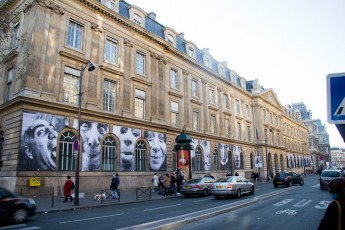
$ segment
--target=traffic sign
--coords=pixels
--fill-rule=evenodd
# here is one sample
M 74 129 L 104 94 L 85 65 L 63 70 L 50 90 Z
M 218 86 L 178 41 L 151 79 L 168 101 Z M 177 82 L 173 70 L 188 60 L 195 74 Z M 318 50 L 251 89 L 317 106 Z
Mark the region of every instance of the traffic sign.
M 331 74 L 327 75 L 327 96 L 328 122 L 332 124 L 345 124 L 345 73 L 333 73 L 335 74 Z
M 79 140 L 78 139 L 74 141 L 73 146 L 74 151 L 78 151 L 79 149 Z

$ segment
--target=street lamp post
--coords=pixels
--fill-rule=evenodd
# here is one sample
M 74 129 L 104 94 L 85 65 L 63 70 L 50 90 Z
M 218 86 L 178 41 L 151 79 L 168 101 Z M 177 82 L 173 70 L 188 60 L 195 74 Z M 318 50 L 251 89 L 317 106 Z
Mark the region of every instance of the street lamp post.
M 81 150 L 80 145 L 81 141 L 80 128 L 81 112 L 81 108 L 82 94 L 85 92 L 82 92 L 82 86 L 83 72 L 87 66 L 89 66 L 88 69 L 89 72 L 93 71 L 95 68 L 95 67 L 90 61 L 84 66 L 82 65 L 80 69 L 79 89 L 78 98 L 78 144 L 78 151 L 76 159 L 75 179 L 75 193 L 74 204 L 75 206 L 79 206 L 79 172 L 80 170 L 79 163 L 80 165 L 79 158 L 81 154 Z

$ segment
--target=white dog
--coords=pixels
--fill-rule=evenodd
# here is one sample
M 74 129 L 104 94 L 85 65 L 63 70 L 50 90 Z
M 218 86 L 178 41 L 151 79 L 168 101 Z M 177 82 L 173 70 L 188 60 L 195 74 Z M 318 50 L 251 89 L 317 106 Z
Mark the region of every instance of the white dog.
M 98 201 L 102 201 L 106 200 L 106 196 L 105 192 L 100 193 L 102 194 L 96 194 L 94 197 L 94 198 L 98 203 Z

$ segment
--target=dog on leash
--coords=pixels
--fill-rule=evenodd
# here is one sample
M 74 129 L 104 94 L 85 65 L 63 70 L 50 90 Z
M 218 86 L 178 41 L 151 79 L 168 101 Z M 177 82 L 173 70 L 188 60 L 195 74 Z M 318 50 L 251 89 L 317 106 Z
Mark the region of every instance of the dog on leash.
M 106 195 L 104 191 L 103 190 L 101 194 L 96 194 L 94 197 L 94 198 L 98 203 L 98 201 L 102 201 L 106 200 Z

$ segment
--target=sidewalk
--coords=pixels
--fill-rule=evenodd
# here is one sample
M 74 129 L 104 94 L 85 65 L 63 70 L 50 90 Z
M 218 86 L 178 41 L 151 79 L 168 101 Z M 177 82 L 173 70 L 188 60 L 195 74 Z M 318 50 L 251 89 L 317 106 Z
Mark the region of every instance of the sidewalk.
M 54 212 L 73 210 L 93 208 L 103 207 L 106 206 L 133 203 L 153 200 L 171 198 L 181 196 L 180 194 L 165 197 L 156 193 L 151 192 L 151 199 L 149 195 L 149 192 L 145 193 L 141 191 L 135 192 L 137 191 L 121 191 L 120 200 L 114 199 L 110 197 L 103 201 L 96 201 L 93 194 L 81 194 L 79 200 L 79 205 L 75 206 L 73 201 L 64 202 L 64 197 L 60 196 L 37 196 L 31 197 L 35 200 L 37 207 L 37 212 L 38 214 Z

